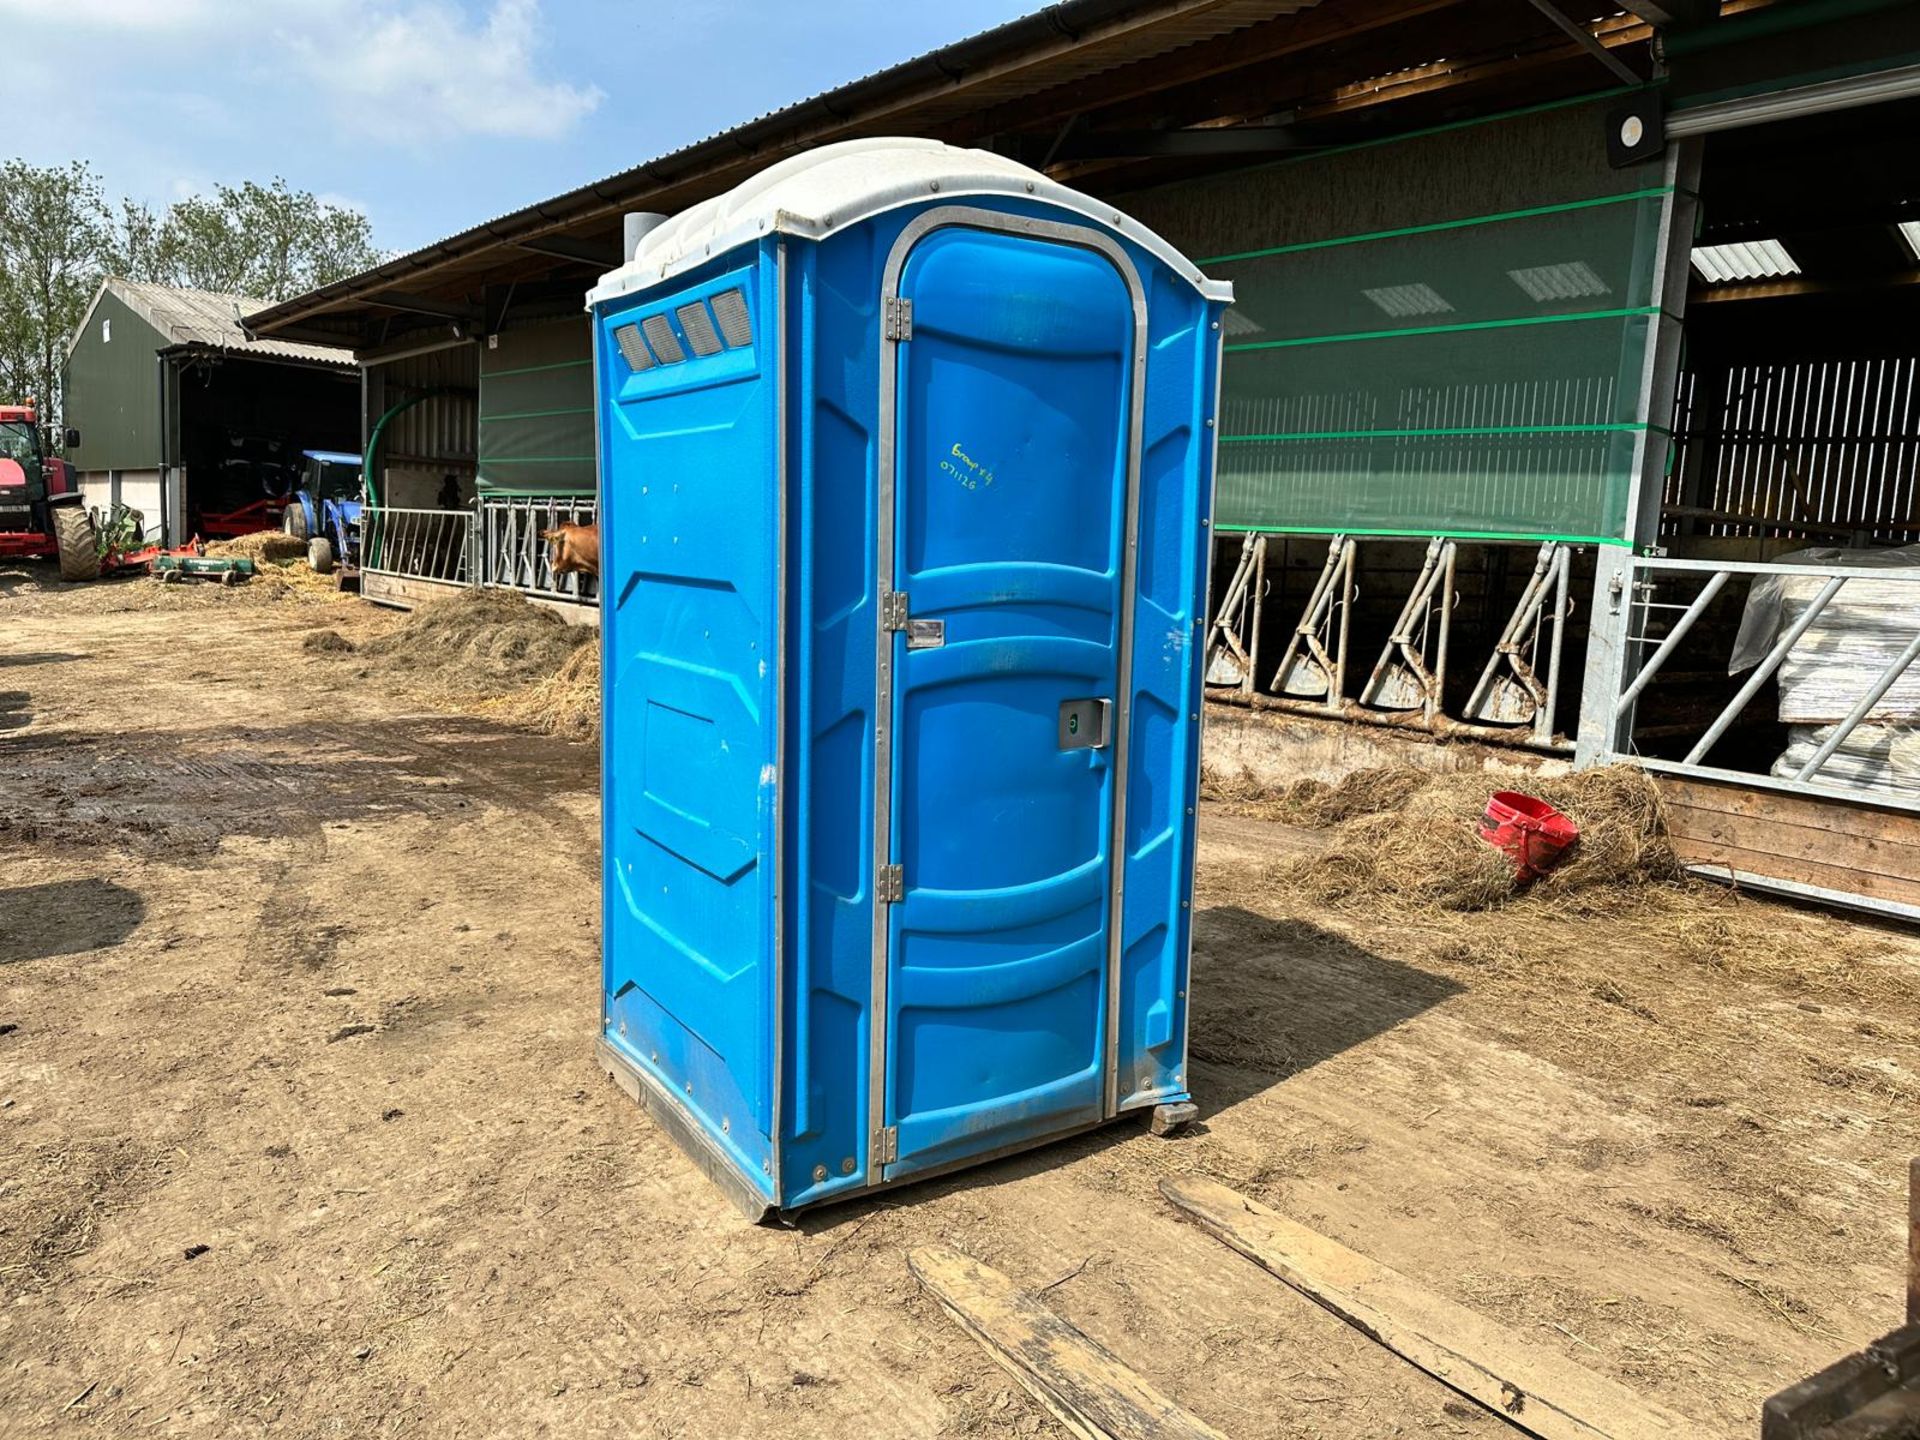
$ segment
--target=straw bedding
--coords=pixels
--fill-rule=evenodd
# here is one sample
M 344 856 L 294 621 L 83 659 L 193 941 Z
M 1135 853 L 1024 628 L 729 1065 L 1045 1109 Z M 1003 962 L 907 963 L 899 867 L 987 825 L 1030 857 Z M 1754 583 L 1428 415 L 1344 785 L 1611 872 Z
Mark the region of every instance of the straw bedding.
M 1501 780 L 1482 772 L 1435 773 L 1404 766 L 1358 771 L 1333 784 L 1303 781 L 1262 802 L 1245 798 L 1234 808 L 1288 823 L 1332 830 L 1331 842 L 1309 858 L 1274 863 L 1265 879 L 1326 906 L 1386 906 L 1459 911 L 1483 910 L 1511 901 L 1521 892 L 1511 860 L 1480 837 L 1476 826 L 1494 789 L 1521 788 L 1554 805 L 1581 826 L 1581 839 L 1560 867 L 1528 888 L 1535 901 L 1556 901 L 1586 889 L 1667 882 L 1679 871 L 1667 842 L 1658 791 L 1642 770 L 1620 765 L 1564 776 Z

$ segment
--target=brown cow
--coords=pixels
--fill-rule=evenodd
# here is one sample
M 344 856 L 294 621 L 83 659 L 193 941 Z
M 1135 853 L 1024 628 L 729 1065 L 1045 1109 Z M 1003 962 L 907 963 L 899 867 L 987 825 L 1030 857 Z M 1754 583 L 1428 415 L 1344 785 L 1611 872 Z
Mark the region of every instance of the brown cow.
M 540 539 L 548 543 L 552 568 L 556 576 L 574 572 L 599 577 L 599 542 L 597 524 L 563 523 L 540 533 Z

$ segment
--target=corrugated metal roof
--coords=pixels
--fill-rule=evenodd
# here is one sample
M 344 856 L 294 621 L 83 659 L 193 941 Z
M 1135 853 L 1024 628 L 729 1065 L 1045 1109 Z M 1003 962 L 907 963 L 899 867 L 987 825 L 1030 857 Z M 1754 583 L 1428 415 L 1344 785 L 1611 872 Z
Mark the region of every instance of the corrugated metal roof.
M 256 297 L 174 287 L 110 277 L 103 282 L 100 293 L 112 293 L 174 345 L 195 345 L 235 353 L 352 367 L 355 363 L 350 349 L 265 338 L 249 338 L 240 318 L 265 309 L 270 303 Z
M 795 151 L 842 135 L 923 132 L 955 118 L 1077 83 L 1318 6 L 1322 0 L 1063 0 L 1020 18 L 754 118 L 614 175 L 505 215 L 258 313 L 248 312 L 248 320 L 275 327 L 507 242 L 564 232 L 568 226 L 643 205 L 648 196 L 749 159 L 767 166 Z M 901 129 L 881 131 L 871 127 L 889 124 L 898 115 Z

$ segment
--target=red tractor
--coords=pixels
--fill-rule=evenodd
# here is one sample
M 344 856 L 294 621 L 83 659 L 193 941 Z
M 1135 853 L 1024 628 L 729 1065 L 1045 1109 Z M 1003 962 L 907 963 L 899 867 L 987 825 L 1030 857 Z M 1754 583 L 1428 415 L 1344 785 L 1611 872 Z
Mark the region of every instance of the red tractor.
M 48 455 L 32 401 L 23 406 L 0 406 L 0 560 L 57 556 L 64 579 L 91 579 L 99 573 L 99 553 L 93 523 L 82 503 L 72 467 L 62 459 Z

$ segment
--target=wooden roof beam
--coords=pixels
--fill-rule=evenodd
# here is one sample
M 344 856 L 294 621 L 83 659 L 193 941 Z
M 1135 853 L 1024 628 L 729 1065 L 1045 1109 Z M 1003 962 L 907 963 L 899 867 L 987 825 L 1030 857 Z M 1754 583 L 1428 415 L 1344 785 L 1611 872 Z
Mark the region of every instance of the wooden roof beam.
M 1621 0 L 1622 7 L 1648 24 L 1658 28 L 1675 28 L 1704 24 L 1719 17 L 1721 9 L 1720 0 Z

